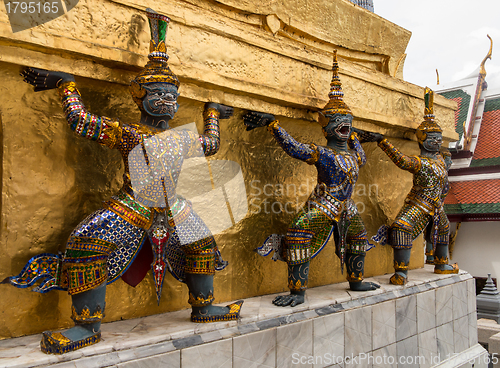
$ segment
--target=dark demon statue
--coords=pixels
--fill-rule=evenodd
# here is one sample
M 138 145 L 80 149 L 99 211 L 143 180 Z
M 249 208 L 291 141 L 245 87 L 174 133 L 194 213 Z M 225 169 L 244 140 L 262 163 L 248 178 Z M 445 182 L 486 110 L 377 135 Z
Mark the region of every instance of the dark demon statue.
M 366 156 L 356 134 L 352 130 L 352 112 L 343 100 L 343 93 L 338 72 L 337 52 L 334 53 L 333 74 L 328 104 L 319 112 L 319 122 L 323 128 L 323 132 L 327 142 L 326 146 L 317 146 L 313 144 L 304 144 L 297 141 L 283 129 L 273 115 L 256 112 L 250 112 L 243 117 L 247 130 L 266 125 L 278 143 L 287 154 L 316 167 L 318 174 L 316 187 L 303 207 L 292 220 L 285 236 L 274 234 L 267 238 L 263 246 L 258 248 L 257 252 L 264 256 L 275 250 L 274 258 L 287 262 L 289 295 L 279 296 L 272 302 L 278 306 L 293 306 L 303 303 L 305 292 L 307 288 L 310 260 L 320 252 L 333 234 L 336 248 L 336 254 L 340 259 L 342 271 L 346 263 L 347 275 L 351 290 L 362 291 L 378 288 L 377 284 L 369 282 L 362 282 L 366 249 L 368 243 L 366 229 L 355 204 L 351 197 L 358 177 L 359 169 L 366 161 Z
M 380 134 L 371 133 L 372 139 L 378 141 L 378 145 L 398 167 L 413 174 L 413 185 L 404 202 L 403 206 L 391 226 L 382 226 L 374 238 L 377 242 L 385 238 L 393 248 L 395 273 L 390 279 L 390 283 L 402 285 L 406 283 L 412 245 L 416 237 L 423 232 L 429 248 L 426 252 L 428 256 L 433 256 L 434 272 L 440 274 L 459 273 L 458 265 L 448 265 L 449 222 L 444 210 L 443 204 L 449 188 L 447 171 L 450 164 L 448 154 L 440 151 L 442 143 L 442 130 L 436 122 L 433 112 L 433 91 L 426 87 L 424 97 L 425 101 L 424 120 L 417 128 L 416 135 L 421 152 L 418 156 L 406 156 Z
M 154 276 L 157 298 L 159 303 L 165 271 L 169 270 L 175 278 L 187 284 L 192 308 L 191 321 L 196 322 L 210 322 L 234 320 L 239 317 L 242 301 L 223 307 L 213 306 L 213 274 L 227 265 L 222 259 L 214 239 L 204 222 L 193 210 L 190 202 L 176 193 L 177 180 L 183 161 L 198 151 L 207 156 L 215 154 L 220 146 L 219 119 L 229 118 L 233 112 L 232 108 L 214 103 L 206 103 L 204 114 L 204 134 L 198 135 L 188 130 L 170 130 L 169 123 L 178 109 L 179 81 L 168 66 L 165 40 L 169 19 L 148 8 L 147 12 L 152 36 L 148 63 L 130 85 L 130 91 L 141 112 L 141 118 L 138 124 L 124 124 L 114 119 L 94 115 L 86 110 L 73 77 L 68 74 L 29 68 L 23 72 L 24 80 L 34 86 L 36 92 L 58 88 L 69 127 L 78 135 L 119 151 L 125 164 L 124 183 L 120 191 L 105 202 L 102 208 L 91 214 L 76 227 L 69 237 L 64 255 L 43 254 L 33 257 L 19 275 L 5 280 L 18 287 L 28 287 L 41 280 L 41 284 L 34 291 L 44 292 L 55 289 L 68 291 L 72 298 L 72 317 L 76 327 L 60 332 L 44 332 L 41 344 L 42 352 L 62 354 L 100 341 L 100 325 L 104 314 L 106 286 L 121 277 L 135 286 L 145 275 L 144 267 L 137 266 L 138 254 L 145 252 L 149 257 L 146 270 L 151 267 Z M 143 165 L 132 154 L 135 147 L 142 153 Z M 134 179 L 142 185 L 134 186 Z

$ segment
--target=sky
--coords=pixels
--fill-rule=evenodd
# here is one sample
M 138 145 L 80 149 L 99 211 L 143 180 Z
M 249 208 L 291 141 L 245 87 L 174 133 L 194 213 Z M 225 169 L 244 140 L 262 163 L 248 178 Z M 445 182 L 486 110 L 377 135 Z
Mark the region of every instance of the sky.
M 374 0 L 375 13 L 384 18 L 412 32 L 406 52 L 407 55 L 403 72 L 404 80 L 423 87 L 436 85 L 436 69 L 438 69 L 440 78 L 440 85 L 465 78 L 477 69 L 488 52 L 490 44 L 487 34 L 493 38 L 493 46 L 492 59 L 486 62 L 488 89 L 500 89 L 500 0 Z

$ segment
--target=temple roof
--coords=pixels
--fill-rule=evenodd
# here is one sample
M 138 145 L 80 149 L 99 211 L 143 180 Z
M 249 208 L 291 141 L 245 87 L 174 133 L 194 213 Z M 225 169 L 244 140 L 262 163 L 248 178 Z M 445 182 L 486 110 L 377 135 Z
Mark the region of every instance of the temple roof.
M 467 120 L 468 112 L 470 106 L 471 100 L 471 95 L 465 91 L 461 89 L 458 89 L 440 93 L 443 96 L 447 98 L 456 102 L 458 108 L 455 112 L 455 130 L 459 135 L 459 139 L 462 139 L 464 130 L 464 127 Z
M 451 183 L 450 191 L 445 200 L 445 210 L 451 221 L 478 220 L 500 220 L 500 178 L 497 179 L 491 179 L 469 180 L 459 181 Z
M 500 165 L 500 96 L 495 98 L 486 100 L 476 147 L 471 162 L 470 167 L 475 167 Z
M 469 157 L 460 155 L 460 151 L 456 152 L 452 167 L 449 172 L 450 191 L 445 201 L 445 209 L 450 221 L 485 221 L 500 220 L 500 91 L 484 91 L 479 101 L 481 105 L 481 115 L 475 118 L 475 125 L 472 136 L 473 140 Z M 457 101 L 458 109 L 455 114 L 456 124 L 456 130 L 459 134 L 463 134 L 464 111 L 469 109 L 471 101 L 463 91 L 448 91 L 444 96 Z
M 459 136 L 459 141 L 449 144 L 453 163 L 449 171 L 450 189 L 449 193 L 445 200 L 445 210 L 451 221 L 483 221 L 500 220 L 500 89 L 494 90 L 488 90 L 486 79 L 485 61 L 491 57 L 492 45 L 489 52 L 477 70 L 467 78 L 445 85 L 435 87 L 435 91 L 447 98 L 457 102 L 457 109 L 455 113 L 455 129 Z

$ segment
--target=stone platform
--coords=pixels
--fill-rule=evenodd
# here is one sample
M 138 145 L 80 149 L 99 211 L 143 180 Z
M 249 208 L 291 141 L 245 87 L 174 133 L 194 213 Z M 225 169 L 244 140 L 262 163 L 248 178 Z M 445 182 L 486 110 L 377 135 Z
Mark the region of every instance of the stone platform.
M 409 282 L 405 287 L 388 284 L 390 274 L 366 279 L 382 284 L 380 289 L 367 292 L 350 292 L 347 282 L 308 289 L 305 303 L 294 308 L 273 306 L 271 302 L 276 295 L 267 295 L 244 300 L 240 321 L 211 324 L 194 324 L 189 321 L 190 309 L 136 319 L 103 324 L 101 343 L 62 356 L 46 355 L 39 351 L 40 334 L 0 341 L 0 367 L 117 367 L 121 368 L 158 367 L 206 368 L 219 367 L 374 367 L 469 367 L 486 368 L 487 352 L 478 344 L 474 279 L 464 271 L 457 275 L 435 275 L 430 265 L 423 269 L 410 271 Z

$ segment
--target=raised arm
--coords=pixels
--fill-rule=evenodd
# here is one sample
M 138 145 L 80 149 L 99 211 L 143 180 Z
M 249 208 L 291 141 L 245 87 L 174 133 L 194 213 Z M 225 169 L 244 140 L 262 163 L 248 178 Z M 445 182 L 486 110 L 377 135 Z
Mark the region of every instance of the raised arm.
M 204 134 L 199 136 L 205 156 L 213 155 L 218 152 L 220 145 L 220 134 L 219 119 L 226 119 L 232 116 L 233 112 L 233 108 L 227 106 L 214 103 L 206 103 L 204 113 Z
M 378 142 L 378 145 L 399 168 L 406 170 L 412 173 L 417 173 L 421 168 L 421 162 L 419 158 L 415 156 L 407 156 L 402 153 L 393 145 L 385 138 Z
M 119 122 L 105 117 L 98 116 L 87 111 L 84 105 L 80 94 L 74 82 L 65 82 L 58 88 L 66 118 L 70 128 L 78 135 L 107 146 L 114 149 L 121 137 L 122 130 Z
M 61 99 L 64 112 L 70 129 L 80 136 L 92 140 L 109 147 L 114 148 L 121 138 L 122 130 L 119 122 L 108 118 L 95 115 L 87 111 L 84 105 L 80 94 L 76 86 L 73 76 L 65 73 L 48 71 L 40 69 L 28 68 L 23 71 L 24 81 L 35 86 L 35 92 L 57 88 Z
M 297 141 L 284 130 L 275 119 L 274 115 L 252 111 L 242 116 L 247 130 L 251 130 L 257 128 L 267 126 L 268 130 L 271 132 L 278 143 L 288 155 L 294 158 L 302 160 L 309 164 L 315 164 L 319 158 L 319 149 L 313 144 L 310 145 L 301 143 Z
M 292 157 L 300 160 L 304 161 L 309 164 L 314 164 L 318 161 L 319 157 L 319 151 L 317 147 L 313 144 L 309 145 L 307 144 L 301 143 L 296 140 L 282 128 L 277 120 L 269 123 L 268 130 L 271 131 L 275 139 L 285 152 Z
M 355 151 L 358 159 L 358 163 L 359 167 L 361 167 L 365 165 L 367 161 L 366 155 L 363 149 L 359 140 L 356 132 L 353 132 L 350 136 L 348 142 L 349 147 Z
M 220 135 L 219 118 L 220 114 L 218 110 L 212 107 L 209 107 L 205 109 L 203 116 L 204 116 L 204 134 L 199 136 L 199 137 L 205 156 L 209 156 L 214 154 L 218 152 L 220 145 Z

